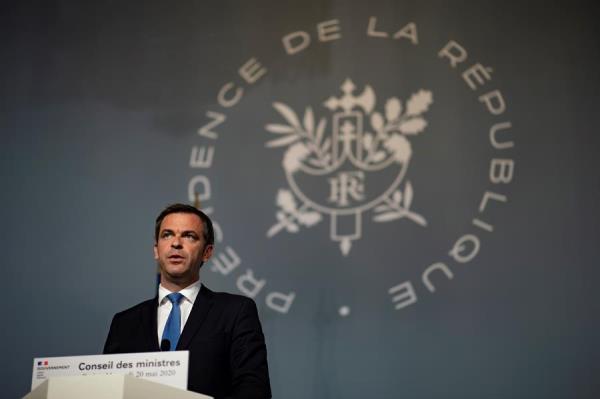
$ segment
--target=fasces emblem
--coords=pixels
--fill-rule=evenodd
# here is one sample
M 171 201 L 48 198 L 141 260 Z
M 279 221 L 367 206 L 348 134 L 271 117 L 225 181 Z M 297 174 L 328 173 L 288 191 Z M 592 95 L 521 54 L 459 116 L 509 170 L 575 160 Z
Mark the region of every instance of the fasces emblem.
M 361 238 L 362 232 L 363 214 L 370 213 L 373 222 L 390 222 L 402 218 L 426 227 L 427 222 L 423 216 L 411 209 L 414 196 L 413 186 L 406 177 L 409 164 L 413 154 L 410 137 L 422 133 L 428 125 L 424 116 L 433 102 L 432 91 L 420 90 L 410 95 L 406 101 L 393 97 L 387 99 L 381 111 L 376 111 L 377 99 L 373 88 L 367 84 L 360 94 L 355 93 L 356 87 L 350 78 L 341 85 L 342 94 L 338 97 L 332 96 L 323 102 L 322 107 L 330 112 L 330 117 L 319 117 L 310 106 L 306 108 L 302 117 L 283 102 L 272 103 L 283 122 L 266 124 L 266 131 L 278 136 L 265 143 L 268 148 L 285 147 L 282 164 L 289 187 L 279 189 L 276 195 L 276 221 L 267 232 L 269 239 L 282 231 L 297 233 L 301 227 L 311 227 L 328 217 L 330 224 L 330 238 L 339 244 L 343 256 L 349 255 L 353 241 Z

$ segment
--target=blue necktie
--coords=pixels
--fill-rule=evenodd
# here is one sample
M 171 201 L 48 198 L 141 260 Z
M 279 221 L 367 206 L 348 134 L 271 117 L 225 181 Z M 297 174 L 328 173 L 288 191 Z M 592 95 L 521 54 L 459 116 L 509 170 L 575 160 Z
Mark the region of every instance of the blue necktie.
M 177 346 L 178 341 L 180 336 L 181 327 L 181 315 L 179 303 L 183 295 L 177 292 L 167 295 L 167 297 L 172 304 L 172 308 L 167 320 L 164 330 L 162 339 L 170 341 L 170 351 L 175 351 Z

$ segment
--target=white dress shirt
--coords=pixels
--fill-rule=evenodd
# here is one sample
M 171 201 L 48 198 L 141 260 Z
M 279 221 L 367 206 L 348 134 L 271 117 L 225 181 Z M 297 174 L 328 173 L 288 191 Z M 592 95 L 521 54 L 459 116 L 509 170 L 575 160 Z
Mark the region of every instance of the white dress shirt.
M 158 295 L 157 328 L 158 330 L 158 343 L 160 345 L 167 320 L 172 308 L 172 304 L 166 296 L 173 293 L 159 284 Z M 184 296 L 180 301 L 180 309 L 181 317 L 180 326 L 182 331 L 192 310 L 192 307 L 201 287 L 200 281 L 198 281 L 179 291 Z

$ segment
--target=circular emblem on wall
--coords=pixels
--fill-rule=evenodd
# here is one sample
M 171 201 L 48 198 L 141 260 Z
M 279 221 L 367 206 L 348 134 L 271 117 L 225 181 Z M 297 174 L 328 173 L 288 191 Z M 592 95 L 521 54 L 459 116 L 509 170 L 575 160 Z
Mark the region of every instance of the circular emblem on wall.
M 416 60 L 403 72 L 410 75 L 410 85 L 390 73 L 363 71 L 340 59 L 339 68 L 320 79 L 300 78 L 296 84 L 307 86 L 314 85 L 309 95 L 287 88 L 268 90 L 252 98 L 252 111 L 244 107 L 244 101 L 271 78 L 270 63 L 300 69 L 307 63 L 295 63 L 318 46 L 332 46 L 345 40 L 343 20 L 334 19 L 317 22 L 314 31 L 299 30 L 286 33 L 272 42 L 272 59 L 249 58 L 238 67 L 236 75 L 224 80 L 215 97 L 215 105 L 204 111 L 205 122 L 199 128 L 190 152 L 189 167 L 192 172 L 187 188 L 189 201 L 202 203 L 204 208 L 215 220 L 218 250 L 210 264 L 210 270 L 233 280 L 240 292 L 254 298 L 261 298 L 269 309 L 279 314 L 288 314 L 301 298 L 300 287 L 289 282 L 279 285 L 258 269 L 244 265 L 258 263 L 259 259 L 243 262 L 244 255 L 227 240 L 227 230 L 235 226 L 220 226 L 218 201 L 213 198 L 212 183 L 216 176 L 237 179 L 243 184 L 242 177 L 215 167 L 215 157 L 239 157 L 239 146 L 225 148 L 220 141 L 221 134 L 239 138 L 249 130 L 255 133 L 244 136 L 245 143 L 259 143 L 250 150 L 271 178 L 259 180 L 271 200 L 257 200 L 254 207 L 266 216 L 254 226 L 252 239 L 281 245 L 282 236 L 293 247 L 303 247 L 302 237 L 311 229 L 335 248 L 339 264 L 351 259 L 359 248 L 388 243 L 387 262 L 392 263 L 417 246 L 431 247 L 431 243 L 416 242 L 426 236 L 417 231 L 429 231 L 444 223 L 438 209 L 443 205 L 454 229 L 451 236 L 442 229 L 435 230 L 437 242 L 447 243 L 426 261 L 416 265 L 408 265 L 406 256 L 401 266 L 383 275 L 381 295 L 386 297 L 390 310 L 404 309 L 417 303 L 422 296 L 436 292 L 436 287 L 454 278 L 456 267 L 474 261 L 481 249 L 483 241 L 494 232 L 497 215 L 508 200 L 507 188 L 514 179 L 515 162 L 511 152 L 514 148 L 505 97 L 493 78 L 494 70 L 471 55 L 464 44 L 452 39 L 421 43 L 417 22 L 403 23 L 398 29 L 382 30 L 375 15 L 364 20 L 364 30 L 352 47 L 382 58 L 402 44 L 403 57 Z M 384 226 L 421 236 L 414 239 L 406 232 L 402 241 L 382 240 Z M 337 309 L 340 316 L 350 316 L 352 308 L 345 304 Z M 459 196 L 463 202 L 462 207 L 448 205 Z M 450 182 L 431 179 L 437 172 Z M 442 159 L 433 166 L 432 152 Z M 243 127 L 244 131 L 233 129 L 234 123 Z M 473 161 L 466 160 L 471 154 L 477 154 Z M 380 65 L 370 59 L 367 65 Z

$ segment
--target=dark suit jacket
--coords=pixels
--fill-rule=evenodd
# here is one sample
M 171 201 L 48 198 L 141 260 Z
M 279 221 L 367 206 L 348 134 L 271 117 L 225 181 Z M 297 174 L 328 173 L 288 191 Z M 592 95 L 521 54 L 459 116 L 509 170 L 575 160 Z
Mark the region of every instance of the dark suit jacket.
M 271 397 L 265 341 L 254 301 L 246 297 L 224 293 L 215 293 L 202 285 L 183 330 L 178 343 L 177 350 L 190 350 L 188 389 L 218 398 L 249 398 L 263 399 Z M 156 297 L 116 314 L 113 319 L 104 349 L 104 354 L 159 351 L 157 327 L 157 312 L 158 300 Z

